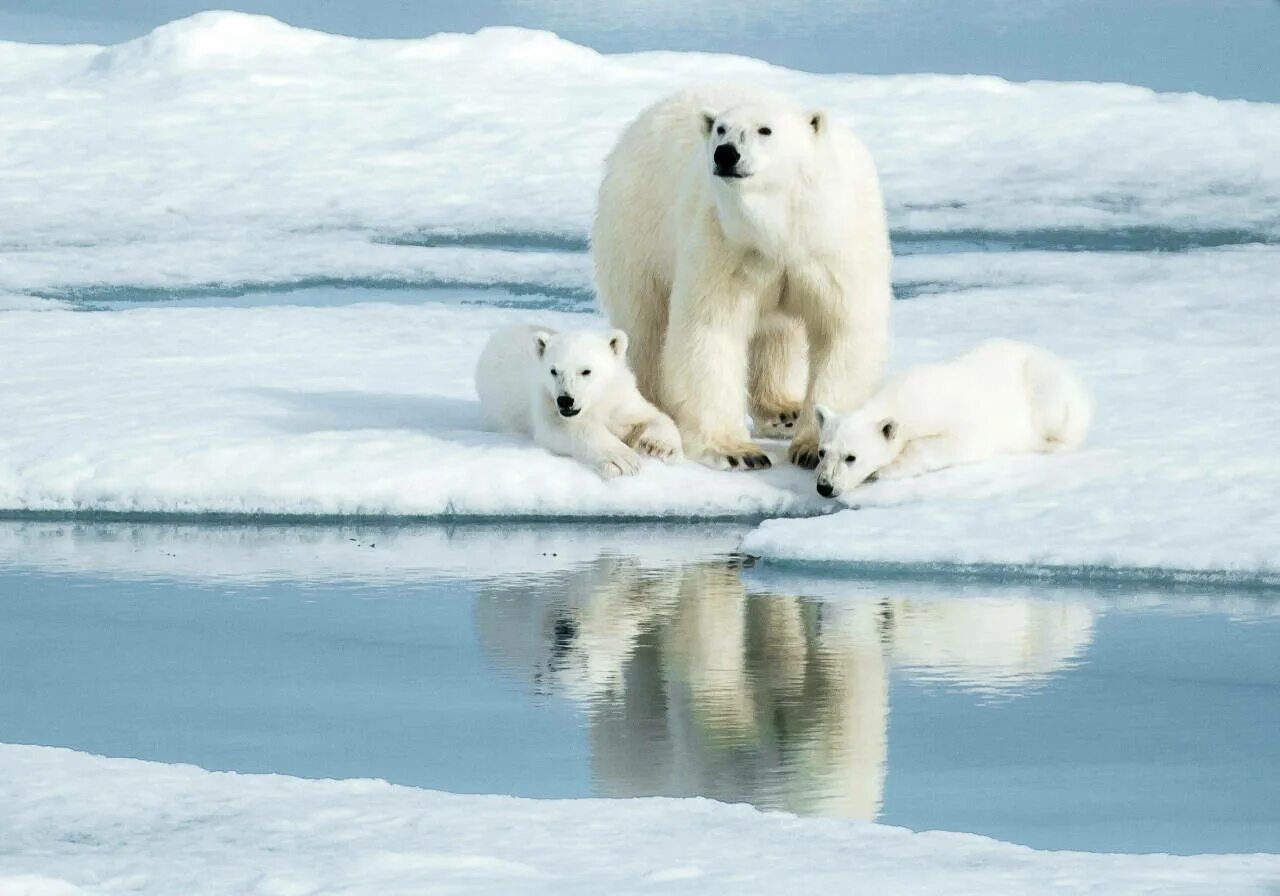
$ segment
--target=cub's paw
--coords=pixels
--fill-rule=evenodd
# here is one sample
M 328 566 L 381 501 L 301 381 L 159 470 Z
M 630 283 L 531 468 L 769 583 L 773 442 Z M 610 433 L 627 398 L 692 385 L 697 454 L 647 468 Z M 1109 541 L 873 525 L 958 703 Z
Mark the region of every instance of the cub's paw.
M 752 442 L 747 441 L 731 445 L 709 448 L 700 453 L 698 458 L 701 463 L 714 469 L 748 471 L 766 469 L 772 466 L 772 461 L 759 446 Z
M 789 457 L 792 462 L 807 469 L 813 469 L 817 467 L 818 461 L 818 441 L 816 437 L 809 436 L 795 438 L 789 448 Z
M 629 448 L 624 447 L 608 451 L 595 464 L 596 471 L 603 479 L 610 479 L 620 476 L 627 476 L 636 474 L 640 470 L 641 464 L 639 455 Z
M 681 458 L 682 452 L 680 444 L 678 440 L 673 441 L 670 436 L 664 433 L 649 429 L 642 432 L 636 442 L 635 448 L 639 453 L 656 458 L 669 463 Z
M 783 439 L 791 439 L 795 434 L 802 408 L 799 403 L 782 409 L 757 409 L 752 412 L 754 435 L 758 438 Z

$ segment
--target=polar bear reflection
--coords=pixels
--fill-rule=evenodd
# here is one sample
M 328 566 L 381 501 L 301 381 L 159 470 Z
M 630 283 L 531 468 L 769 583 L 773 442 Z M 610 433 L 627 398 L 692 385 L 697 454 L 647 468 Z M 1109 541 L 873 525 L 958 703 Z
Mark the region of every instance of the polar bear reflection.
M 1012 599 L 918 600 L 895 598 L 834 603 L 782 595 L 748 595 L 737 569 L 726 563 L 702 563 L 657 570 L 629 559 L 605 558 L 531 587 L 491 587 L 477 601 L 477 626 L 485 648 L 544 692 L 566 695 L 587 709 L 594 776 L 602 796 L 698 795 L 809 814 L 874 819 L 880 810 L 886 764 L 889 663 L 898 661 L 913 672 L 977 688 L 999 688 L 1044 676 L 1070 662 L 1091 640 L 1092 615 L 1088 607 Z

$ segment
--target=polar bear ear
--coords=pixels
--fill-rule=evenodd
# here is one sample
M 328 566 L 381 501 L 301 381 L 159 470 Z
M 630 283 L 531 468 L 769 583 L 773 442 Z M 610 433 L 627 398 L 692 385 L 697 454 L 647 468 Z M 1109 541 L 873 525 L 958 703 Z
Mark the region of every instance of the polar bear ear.
M 717 116 L 708 111 L 704 110 L 702 114 L 703 131 L 704 135 L 709 135 L 715 123 Z
M 625 357 L 626 351 L 629 343 L 628 336 L 621 330 L 612 330 L 609 335 L 609 345 L 614 354 L 620 358 Z
M 821 110 L 813 110 L 808 115 L 809 123 L 815 134 L 822 134 L 826 127 L 826 113 Z
M 879 427 L 882 435 L 886 442 L 891 441 L 895 438 L 898 432 L 898 425 L 897 421 L 891 418 L 886 418 L 880 422 Z
M 547 347 L 551 335 L 545 331 L 536 331 L 533 335 L 533 347 L 536 358 L 542 358 Z
M 835 416 L 831 409 L 824 405 L 819 405 L 814 406 L 814 411 L 817 422 L 820 428 L 825 427 L 828 421 Z

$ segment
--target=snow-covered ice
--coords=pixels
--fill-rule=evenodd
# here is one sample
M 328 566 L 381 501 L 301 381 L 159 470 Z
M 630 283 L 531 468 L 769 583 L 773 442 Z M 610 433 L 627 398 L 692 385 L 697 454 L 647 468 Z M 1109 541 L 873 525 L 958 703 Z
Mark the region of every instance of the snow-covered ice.
M 8 311 L 0 325 L 1 418 L 8 423 L 0 450 L 0 507 L 8 510 L 335 515 L 737 517 L 810 514 L 835 508 L 812 492 L 812 474 L 784 465 L 761 474 L 717 473 L 692 465 L 650 464 L 635 478 L 605 483 L 571 460 L 549 456 L 518 437 L 484 431 L 473 396 L 472 365 L 486 334 L 501 323 L 530 318 L 561 326 L 584 323 L 583 315 L 442 306 L 358 305 L 334 308 L 148 308 L 106 314 Z M 897 304 L 895 365 L 952 355 L 992 333 L 1043 344 L 1075 363 L 1097 392 L 1099 413 L 1088 447 L 1079 454 L 1011 459 L 856 490 L 858 509 L 820 520 L 767 522 L 744 542 L 746 551 L 771 559 L 965 565 L 1160 568 L 1268 580 L 1274 578 L 1280 471 L 1274 461 L 1275 423 L 1266 412 L 1280 398 L 1280 357 L 1260 335 L 1274 325 L 1270 300 L 1280 272 L 1280 251 L 1258 247 L 1169 254 L 1083 253 L 1041 259 L 976 253 L 918 259 L 923 274 L 956 279 L 963 287 Z
M 1066 572 L 1143 570 L 1145 574 L 1209 573 L 1273 582 L 1280 576 L 1276 560 L 1280 471 L 1273 445 L 1279 433 L 1271 409 L 1280 406 L 1280 358 L 1267 334 L 1274 332 L 1273 296 L 1280 255 L 1269 249 L 1138 257 L 1072 256 L 1064 261 L 1103 275 L 1092 282 L 973 290 L 959 295 L 900 304 L 897 318 L 899 363 L 949 356 L 987 332 L 1045 344 L 1076 364 L 1098 395 L 1098 413 L 1087 447 L 1075 456 L 1014 458 L 901 481 L 869 484 L 846 496 L 859 507 L 819 521 L 767 521 L 745 539 L 743 550 L 773 560 L 963 567 L 1047 567 Z
M 0 325 L 0 418 L 6 421 L 0 453 L 0 507 L 11 510 L 330 515 L 513 516 L 751 516 L 820 510 L 819 499 L 804 487 L 808 473 L 785 465 L 756 477 L 718 475 L 695 465 L 647 461 L 641 475 L 607 482 L 573 459 L 552 456 L 521 436 L 486 431 L 474 393 L 472 370 L 483 341 L 496 326 L 527 318 L 560 328 L 582 323 L 581 316 L 486 309 L 360 305 L 326 309 L 287 307 L 255 309 L 145 309 L 106 314 L 9 311 Z
M 878 157 L 895 230 L 903 234 L 1012 234 L 1071 241 L 1109 230 L 1155 245 L 1280 240 L 1280 106 L 1094 84 L 1011 83 L 992 77 L 919 75 L 885 77 L 809 75 L 738 57 L 679 53 L 604 55 L 542 32 L 505 28 L 396 41 L 362 40 L 305 31 L 262 16 L 206 11 L 118 46 L 43 47 L 0 42 L 0 246 L 0 290 L 58 292 L 77 288 L 277 282 L 339 276 L 490 282 L 496 274 L 462 248 L 379 246 L 377 241 L 445 234 L 558 234 L 579 242 L 585 236 L 604 155 L 624 123 L 654 99 L 691 81 L 729 81 L 769 85 L 826 108 L 856 126 Z M 503 262 L 536 277 L 560 262 Z
M 703 800 L 673 799 L 539 801 L 497 796 L 450 795 L 367 780 L 319 781 L 277 776 L 208 772 L 194 767 L 105 758 L 54 748 L 0 744 L 0 892 L 20 896 L 77 896 L 81 894 L 264 894 L 338 892 L 384 896 L 424 893 L 630 893 L 635 892 L 768 894 L 797 889 L 890 893 L 1007 894 L 1264 894 L 1280 879 L 1280 857 L 1268 855 L 1144 856 L 1037 851 L 973 835 L 911 831 L 882 825 L 810 819 Z
M 899 257 L 895 364 L 950 355 L 990 335 L 1040 341 L 1078 364 L 1100 393 L 1098 424 L 1088 450 L 1070 458 L 1024 458 L 859 491 L 860 510 L 821 520 L 767 522 L 745 545 L 768 560 L 1174 570 L 1266 580 L 1275 575 L 1277 469 L 1274 460 L 1277 354 L 1266 347 L 1280 251 L 1264 246 L 1193 250 L 1197 246 L 1280 241 L 1280 107 L 1098 84 L 1014 84 L 990 77 L 809 75 L 737 57 L 671 53 L 603 55 L 545 33 L 503 28 L 401 41 L 359 40 L 296 29 L 265 17 L 209 11 L 114 47 L 0 45 L 0 284 L 0 511 L 434 516 L 749 517 L 809 515 L 834 509 L 813 495 L 808 474 L 788 467 L 750 476 L 651 465 L 640 478 L 606 485 L 581 468 L 480 428 L 470 382 L 472 359 L 488 330 L 531 313 L 468 307 L 459 287 L 544 292 L 578 308 L 590 302 L 590 271 L 583 244 L 602 158 L 620 127 L 646 103 L 691 80 L 732 80 L 778 87 L 850 121 L 872 145 L 884 175 Z M 66 304 L 322 285 L 388 286 L 443 303 L 407 306 L 140 309 L 110 314 L 71 314 Z M 1169 254 L 1029 251 L 924 253 L 979 244 L 1007 248 L 1116 245 L 1187 250 Z M 536 319 L 560 325 L 571 318 L 542 311 Z

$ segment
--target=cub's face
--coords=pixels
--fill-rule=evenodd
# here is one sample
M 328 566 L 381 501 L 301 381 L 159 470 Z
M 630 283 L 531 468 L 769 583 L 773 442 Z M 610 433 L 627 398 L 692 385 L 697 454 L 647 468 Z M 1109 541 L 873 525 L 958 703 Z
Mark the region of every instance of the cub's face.
M 797 167 L 806 164 L 825 128 L 824 114 L 820 112 L 802 113 L 785 106 L 761 104 L 740 106 L 725 111 L 704 113 L 703 120 L 709 169 L 716 181 L 727 186 L 743 188 L 794 179 Z
M 897 422 L 888 418 L 872 417 L 859 413 L 841 417 L 821 405 L 814 408 L 820 427 L 816 489 L 824 497 L 834 498 L 866 481 L 870 476 L 894 460 L 903 448 Z
M 616 330 L 604 335 L 589 332 L 551 333 L 540 331 L 534 334 L 532 349 L 538 362 L 543 384 L 555 404 L 559 415 L 564 418 L 571 418 L 590 408 L 607 395 L 618 372 L 625 368 L 626 334 Z

